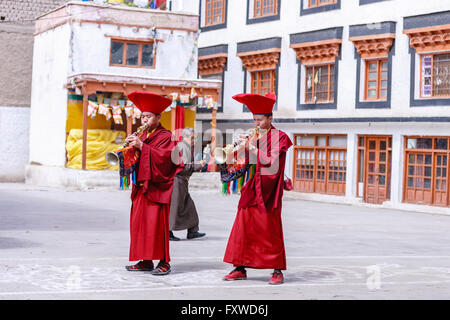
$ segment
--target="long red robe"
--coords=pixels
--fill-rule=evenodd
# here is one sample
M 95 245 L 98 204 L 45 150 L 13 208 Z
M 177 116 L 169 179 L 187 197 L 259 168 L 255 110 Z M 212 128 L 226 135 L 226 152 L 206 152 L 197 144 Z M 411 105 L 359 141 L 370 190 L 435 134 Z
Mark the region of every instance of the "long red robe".
M 172 161 L 172 153 L 175 152 L 175 161 L 177 155 L 176 142 L 172 137 L 171 132 L 165 129 L 160 125 L 155 131 L 149 134 L 145 133 L 142 138 L 143 142 L 138 168 L 137 181 L 138 186 L 133 185 L 131 196 L 132 202 L 130 220 L 130 246 L 129 261 L 146 260 L 163 260 L 170 262 L 169 247 L 169 210 L 174 178 L 177 172 L 183 169 L 182 164 Z
M 258 140 L 258 152 L 256 164 L 256 171 L 254 177 L 245 184 L 241 191 L 241 197 L 239 202 L 237 215 L 229 239 L 223 261 L 235 265 L 261 269 L 286 269 L 286 262 L 281 215 L 285 163 L 287 150 L 292 146 L 292 142 L 286 134 L 272 126 L 268 134 Z

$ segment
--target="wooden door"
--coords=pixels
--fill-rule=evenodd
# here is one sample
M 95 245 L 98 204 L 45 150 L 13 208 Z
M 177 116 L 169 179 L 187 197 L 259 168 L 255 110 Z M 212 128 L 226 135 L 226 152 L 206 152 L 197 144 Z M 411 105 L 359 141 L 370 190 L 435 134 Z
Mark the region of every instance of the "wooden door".
M 447 158 L 447 154 L 440 153 L 436 153 L 434 161 L 435 165 L 435 177 L 434 200 L 434 205 L 447 206 L 447 193 L 448 195 L 447 184 L 448 177 L 447 164 L 448 160 Z
M 388 149 L 389 137 L 367 137 L 365 162 L 365 196 L 364 198 L 367 203 L 380 204 L 389 199 L 390 171 L 390 154 Z

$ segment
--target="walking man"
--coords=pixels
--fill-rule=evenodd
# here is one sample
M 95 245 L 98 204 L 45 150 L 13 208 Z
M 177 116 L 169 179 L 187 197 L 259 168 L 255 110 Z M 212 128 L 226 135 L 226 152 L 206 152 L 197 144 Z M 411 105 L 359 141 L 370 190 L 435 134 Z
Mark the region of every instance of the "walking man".
M 182 141 L 177 144 L 180 151 L 184 165 L 184 169 L 175 176 L 172 196 L 170 208 L 169 228 L 170 230 L 170 240 L 177 241 L 181 239 L 173 235 L 173 231 L 182 230 L 187 229 L 187 239 L 199 238 L 205 236 L 205 233 L 199 232 L 199 219 L 195 205 L 189 193 L 189 179 L 194 171 L 200 171 L 206 162 L 202 160 L 199 162 L 194 162 L 194 152 L 193 147 L 195 138 L 194 129 L 189 127 L 185 127 L 182 132 Z
M 253 114 L 254 123 L 259 130 L 252 139 L 246 139 L 243 145 L 249 154 L 250 159 L 255 159 L 255 175 L 242 187 L 238 210 L 231 232 L 223 261 L 234 265 L 235 269 L 225 276 L 223 280 L 242 280 L 247 278 L 246 268 L 267 269 L 275 269 L 268 284 L 280 284 L 285 281 L 281 270 L 286 270 L 286 260 L 281 217 L 282 200 L 284 180 L 284 173 L 287 150 L 293 145 L 287 134 L 275 128 L 272 124 L 272 109 L 277 97 L 273 94 L 269 93 L 264 96 L 257 94 L 238 94 L 232 98 L 246 105 Z

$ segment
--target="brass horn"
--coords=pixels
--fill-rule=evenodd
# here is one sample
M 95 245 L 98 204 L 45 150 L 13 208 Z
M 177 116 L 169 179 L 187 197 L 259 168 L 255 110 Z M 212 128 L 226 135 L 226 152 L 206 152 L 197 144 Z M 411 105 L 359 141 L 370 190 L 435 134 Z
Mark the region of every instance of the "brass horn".
M 117 165 L 119 162 L 119 157 L 117 153 L 122 149 L 128 146 L 129 142 L 125 142 L 120 148 L 112 152 L 109 152 L 105 154 L 105 161 L 109 164 L 113 166 Z M 139 134 L 148 128 L 148 126 L 147 124 L 143 124 L 145 125 L 139 127 L 136 132 L 132 133 L 132 135 L 137 135 Z
M 217 164 L 222 164 L 226 162 L 227 158 L 227 156 L 233 152 L 235 147 L 240 143 L 240 141 L 236 141 L 232 144 L 228 144 L 223 148 L 215 148 L 214 153 L 214 158 Z M 247 134 L 244 135 L 249 138 L 253 138 L 255 135 L 259 134 L 260 128 L 261 127 L 257 127 L 249 130 Z

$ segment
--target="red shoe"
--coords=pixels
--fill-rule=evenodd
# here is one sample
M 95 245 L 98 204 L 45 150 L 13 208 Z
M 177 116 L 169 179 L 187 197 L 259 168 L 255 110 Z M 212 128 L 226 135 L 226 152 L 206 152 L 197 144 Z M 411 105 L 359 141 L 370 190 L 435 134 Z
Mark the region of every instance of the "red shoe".
M 245 280 L 246 278 L 246 271 L 242 272 L 235 269 L 236 270 L 231 271 L 228 275 L 226 275 L 223 279 L 227 281 L 236 280 Z
M 159 262 L 159 263 L 156 268 L 152 271 L 152 275 L 166 275 L 170 273 L 171 272 L 171 268 L 169 263 L 165 262 Z
M 150 263 L 147 261 L 141 261 L 137 263 L 138 264 L 124 267 L 129 271 L 152 271 L 154 268 L 153 262 L 151 260 Z
M 269 282 L 269 284 L 274 285 L 282 284 L 284 281 L 284 277 L 282 273 L 280 272 L 274 272 L 272 275 L 272 277 Z

